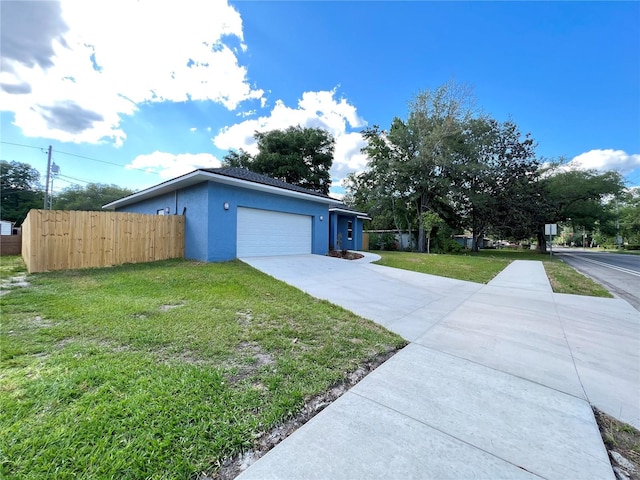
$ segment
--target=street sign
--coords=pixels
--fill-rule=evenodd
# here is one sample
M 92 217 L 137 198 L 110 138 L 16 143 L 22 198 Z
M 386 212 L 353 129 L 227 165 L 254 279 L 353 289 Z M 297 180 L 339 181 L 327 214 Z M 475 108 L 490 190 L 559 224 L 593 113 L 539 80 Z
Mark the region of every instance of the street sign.
M 557 224 L 545 224 L 545 233 L 549 238 L 550 255 L 550 259 L 552 259 L 553 254 L 552 247 L 553 247 L 552 242 L 552 237 L 553 235 L 557 235 Z

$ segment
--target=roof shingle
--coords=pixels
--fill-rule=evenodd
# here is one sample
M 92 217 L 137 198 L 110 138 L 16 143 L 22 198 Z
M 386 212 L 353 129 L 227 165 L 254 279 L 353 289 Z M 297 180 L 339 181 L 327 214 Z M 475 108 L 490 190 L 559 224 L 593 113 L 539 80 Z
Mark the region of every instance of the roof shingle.
M 243 168 L 233 167 L 222 167 L 220 168 L 212 168 L 200 169 L 200 170 L 215 174 L 262 184 L 307 194 L 329 199 L 334 200 L 334 199 L 322 193 L 301 187 L 276 179 L 260 174 L 251 171 Z

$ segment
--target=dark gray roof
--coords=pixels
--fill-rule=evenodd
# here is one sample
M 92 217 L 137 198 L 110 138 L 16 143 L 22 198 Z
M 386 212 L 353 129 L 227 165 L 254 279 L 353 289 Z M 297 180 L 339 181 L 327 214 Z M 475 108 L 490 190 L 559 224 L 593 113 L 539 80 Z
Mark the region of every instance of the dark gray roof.
M 229 167 L 207 169 L 201 168 L 192 172 L 124 197 L 103 206 L 106 209 L 118 208 L 163 194 L 171 192 L 179 188 L 185 188 L 203 182 L 214 180 L 215 176 L 222 177 L 217 181 L 236 184 L 243 181 L 253 183 L 255 189 L 276 188 L 288 191 L 292 193 L 281 192 L 283 195 L 296 196 L 300 194 L 316 197 L 322 203 L 327 203 L 331 205 L 341 205 L 341 202 L 327 195 L 307 189 L 241 168 Z
M 220 175 L 247 181 L 271 186 L 325 198 L 337 201 L 325 194 L 297 186 L 265 175 L 259 174 L 243 168 L 231 167 L 223 167 L 219 168 L 200 169 L 200 170 Z

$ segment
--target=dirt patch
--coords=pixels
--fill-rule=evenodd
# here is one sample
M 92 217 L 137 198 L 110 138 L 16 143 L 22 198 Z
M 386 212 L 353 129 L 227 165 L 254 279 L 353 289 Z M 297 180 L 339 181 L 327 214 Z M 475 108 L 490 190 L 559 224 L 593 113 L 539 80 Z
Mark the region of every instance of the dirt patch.
M 620 421 L 594 408 L 594 413 L 615 474 L 617 479 L 622 480 L 640 480 L 640 431 L 631 426 Z
M 228 381 L 232 383 L 236 383 L 241 381 L 256 373 L 262 366 L 274 364 L 276 362 L 271 355 L 267 352 L 262 351 L 261 347 L 254 343 L 246 342 L 242 342 L 235 348 L 242 358 L 249 356 L 255 358 L 255 362 L 248 364 L 235 363 L 231 365 L 227 365 L 227 368 L 232 368 L 238 372 L 228 377 Z
M 183 303 L 179 303 L 181 304 L 166 304 L 159 307 L 159 310 L 165 312 L 169 310 L 185 306 L 187 304 Z
M 26 274 L 22 274 L 10 278 L 1 282 L 0 283 L 0 296 L 4 295 L 8 293 L 15 288 L 24 288 L 30 286 L 26 279 Z
M 43 319 L 41 316 L 35 316 L 34 318 L 30 319 L 26 322 L 26 325 L 30 327 L 41 328 L 46 328 L 54 326 L 54 323 L 48 320 Z
M 246 326 L 244 327 L 251 325 L 253 319 L 253 315 L 250 309 L 245 311 L 240 311 L 236 312 L 236 319 L 241 326 Z
M 365 257 L 362 254 L 345 250 L 331 250 L 328 255 L 328 256 L 332 257 L 345 259 L 350 260 L 354 260 L 359 259 Z
M 376 357 L 352 372 L 348 373 L 346 379 L 334 385 L 327 391 L 308 400 L 296 416 L 266 433 L 256 440 L 253 449 L 231 458 L 225 459 L 217 472 L 210 476 L 204 473 L 197 476 L 195 480 L 230 480 L 235 478 L 269 451 L 320 412 L 356 384 L 367 375 L 395 354 L 397 350 L 393 350 Z

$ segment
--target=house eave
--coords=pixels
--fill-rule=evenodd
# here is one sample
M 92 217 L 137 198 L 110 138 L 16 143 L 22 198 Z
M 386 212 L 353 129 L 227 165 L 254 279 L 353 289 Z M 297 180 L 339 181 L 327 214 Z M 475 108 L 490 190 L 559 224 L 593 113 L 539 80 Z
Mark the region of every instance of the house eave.
M 344 209 L 337 207 L 330 207 L 329 210 L 331 212 L 343 213 L 344 214 L 355 216 L 359 219 L 366 220 L 371 220 L 371 216 L 370 218 L 366 213 L 354 211 L 352 210 Z
M 241 187 L 247 189 L 315 202 L 330 205 L 334 205 L 336 200 L 302 192 L 295 191 L 273 186 L 199 170 L 190 173 L 148 188 L 107 204 L 102 207 L 104 209 L 114 209 L 122 207 L 145 200 L 180 189 L 186 188 L 203 182 L 212 181 L 217 183 Z

